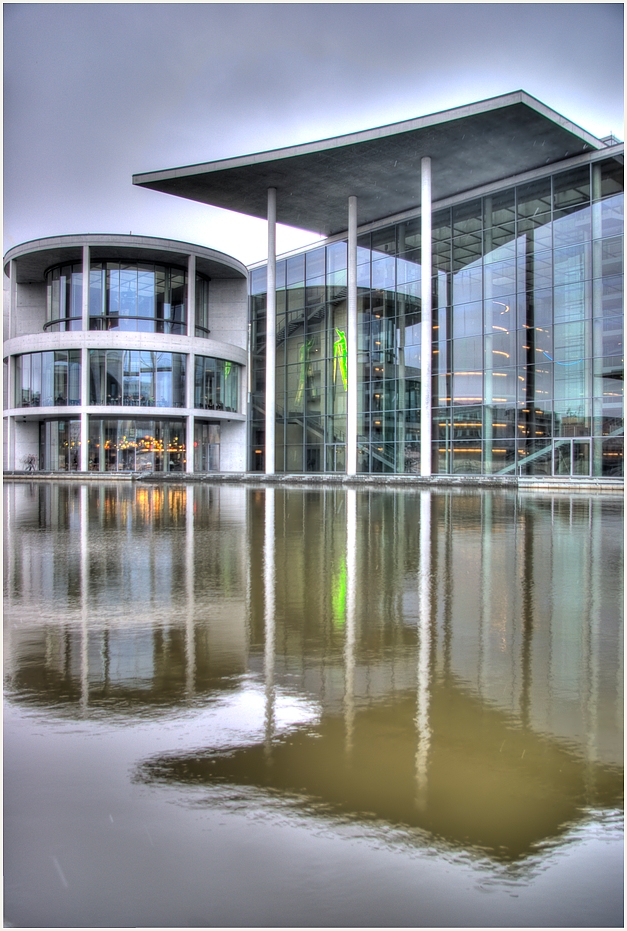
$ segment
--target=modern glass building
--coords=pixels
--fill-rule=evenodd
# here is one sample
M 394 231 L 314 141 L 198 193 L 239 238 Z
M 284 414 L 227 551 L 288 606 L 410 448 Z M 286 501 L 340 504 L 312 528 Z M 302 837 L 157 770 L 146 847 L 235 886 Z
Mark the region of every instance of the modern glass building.
M 95 471 L 218 471 L 281 473 L 552 476 L 604 479 L 622 477 L 624 450 L 623 371 L 623 145 L 611 136 L 600 140 L 520 90 L 508 95 L 376 129 L 271 152 L 135 176 L 133 183 L 268 219 L 268 261 L 250 268 L 214 250 L 163 240 L 109 236 L 58 237 L 17 246 L 4 257 L 11 295 L 5 317 L 5 466 L 16 469 L 33 452 L 41 469 Z M 292 255 L 276 256 L 276 222 L 316 231 L 324 239 Z
M 432 473 L 539 474 L 615 476 L 623 473 L 623 163 L 617 156 L 599 158 L 485 195 L 465 197 L 432 216 L 432 325 L 431 329 Z M 347 399 L 347 242 L 340 240 L 276 261 L 276 470 L 282 472 L 346 471 Z M 409 217 L 357 236 L 357 360 L 358 472 L 420 472 L 421 340 L 421 218 Z M 251 436 L 253 468 L 263 468 L 267 268 L 263 265 L 251 270 L 252 378 Z
M 22 244 L 5 256 L 5 273 L 9 280 L 9 300 L 5 312 L 4 374 L 5 422 L 5 468 L 20 470 L 28 463 L 41 470 L 107 472 L 133 471 L 168 472 L 243 471 L 246 467 L 247 307 L 247 269 L 235 259 L 212 250 L 173 241 L 129 236 L 89 235 L 58 237 Z
M 269 219 L 269 260 L 250 269 L 251 376 L 249 414 L 249 469 L 260 472 L 465 474 L 622 477 L 623 471 L 623 145 L 612 137 L 599 140 L 522 91 L 446 112 L 308 145 L 135 177 L 135 183 Z M 321 232 L 327 239 L 310 248 L 277 259 L 274 228 L 277 221 Z

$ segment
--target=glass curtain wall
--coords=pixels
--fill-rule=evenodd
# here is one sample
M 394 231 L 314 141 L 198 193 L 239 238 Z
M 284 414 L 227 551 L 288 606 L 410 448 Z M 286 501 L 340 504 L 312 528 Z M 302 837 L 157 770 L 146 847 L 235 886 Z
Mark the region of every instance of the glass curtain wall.
M 266 375 L 265 371 L 266 331 L 267 267 L 261 267 L 251 271 L 250 278 L 250 331 L 251 387 L 249 413 L 250 466 L 251 470 L 263 472 L 265 468 L 264 444 L 265 440 L 265 393 Z M 280 461 L 283 461 L 284 454 L 281 449 Z
M 561 475 L 622 475 L 623 438 L 623 339 L 622 292 L 623 166 L 614 160 L 564 172 L 434 214 L 434 307 L 438 316 L 434 331 L 434 463 L 438 472 Z
M 220 470 L 220 425 L 196 420 L 194 426 L 194 472 L 211 472 Z
M 442 473 L 623 475 L 623 168 L 622 161 L 608 158 L 433 213 L 433 385 L 433 471 Z M 367 472 L 419 472 L 420 344 L 420 234 L 418 217 L 362 235 L 358 241 L 358 469 Z M 345 428 L 346 243 L 337 243 L 277 262 L 277 471 L 344 471 Z M 252 366 L 251 468 L 263 469 L 265 353 L 265 267 L 251 273 Z
M 91 262 L 90 271 L 89 304 L 90 330 L 117 330 L 186 335 L 186 310 L 187 274 L 184 269 L 149 263 L 125 263 L 118 261 Z
M 15 407 L 43 407 L 80 405 L 81 363 L 81 350 L 62 350 L 60 351 L 24 354 L 15 358 Z
M 209 279 L 203 276 L 197 274 L 195 288 L 195 336 L 205 338 L 209 337 Z
M 186 354 L 176 353 L 127 350 L 90 350 L 90 405 L 125 405 L 151 407 L 185 407 Z
M 82 329 L 82 264 L 65 265 L 49 270 L 46 275 L 47 291 L 47 304 L 46 323 L 43 328 L 50 332 L 73 331 Z
M 68 419 L 46 421 L 40 423 L 40 469 L 47 471 L 78 471 L 80 467 L 80 419 Z
M 117 471 L 131 471 L 182 472 L 185 468 L 186 446 L 186 426 L 183 420 L 129 420 L 97 418 L 89 417 L 89 470 L 102 472 Z
M 194 407 L 206 410 L 218 410 L 232 412 L 239 412 L 239 379 L 241 366 L 231 361 L 195 355 Z
M 277 285 L 276 466 L 278 471 L 298 472 L 343 471 L 345 467 L 347 357 L 346 243 L 341 242 L 277 263 Z

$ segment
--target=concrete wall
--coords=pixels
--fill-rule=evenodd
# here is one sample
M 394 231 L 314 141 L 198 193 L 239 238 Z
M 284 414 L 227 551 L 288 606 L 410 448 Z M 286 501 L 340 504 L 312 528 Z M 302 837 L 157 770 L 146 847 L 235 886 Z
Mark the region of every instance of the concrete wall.
M 241 472 L 246 470 L 246 423 L 241 421 L 221 422 L 220 429 L 220 472 Z
M 10 280 L 7 275 L 3 274 L 3 342 L 9 338 L 9 322 L 10 300 Z
M 42 333 L 46 318 L 46 283 L 37 283 L 35 284 L 18 284 L 17 293 L 17 309 L 16 318 L 13 322 L 13 336 L 19 336 L 34 333 Z
M 13 430 L 14 428 L 15 469 L 22 470 L 26 467 L 22 461 L 24 456 L 31 453 L 35 455 L 37 459 L 37 468 L 39 464 L 39 421 L 27 421 L 21 422 L 15 418 Z
M 245 280 L 231 279 L 214 279 L 210 282 L 209 295 L 209 326 L 212 338 L 233 344 L 243 349 L 247 349 L 248 329 L 248 309 L 247 286 Z

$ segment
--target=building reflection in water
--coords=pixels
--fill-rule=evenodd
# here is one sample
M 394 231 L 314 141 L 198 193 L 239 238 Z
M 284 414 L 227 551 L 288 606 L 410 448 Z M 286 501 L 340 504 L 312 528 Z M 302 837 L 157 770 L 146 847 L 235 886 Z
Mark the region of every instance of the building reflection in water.
M 57 482 L 5 486 L 5 671 L 8 699 L 76 718 L 159 718 L 240 695 L 249 710 L 260 695 L 264 710 L 256 738 L 235 727 L 227 751 L 205 731 L 205 743 L 139 763 L 139 776 L 147 782 L 268 788 L 309 806 L 417 829 L 465 848 L 478 848 L 504 860 L 528 855 L 538 844 L 553 839 L 593 809 L 618 807 L 622 786 L 622 500 L 608 496 L 534 496 L 522 492 L 404 491 L 127 484 L 84 485 Z M 283 708 L 292 700 L 318 710 L 304 724 L 287 724 Z

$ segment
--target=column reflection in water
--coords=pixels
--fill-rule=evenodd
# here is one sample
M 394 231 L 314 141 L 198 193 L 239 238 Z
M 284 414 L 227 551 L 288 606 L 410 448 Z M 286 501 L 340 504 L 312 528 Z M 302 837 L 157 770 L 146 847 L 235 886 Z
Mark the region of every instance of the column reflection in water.
M 353 744 L 355 709 L 355 647 L 357 564 L 356 548 L 357 540 L 357 492 L 353 489 L 346 490 L 346 621 L 344 655 L 345 675 L 344 713 L 345 721 L 345 746 L 347 755 L 351 753 Z
M 275 554 L 275 488 L 267 487 L 265 491 L 264 558 L 263 568 L 264 574 L 264 666 L 265 688 L 265 750 L 267 758 L 270 758 L 275 725 L 275 648 L 276 626 L 276 577 Z
M 419 606 L 417 656 L 417 710 L 416 714 L 417 748 L 415 760 L 416 776 L 416 804 L 419 809 L 425 809 L 427 801 L 429 750 L 430 750 L 431 734 L 429 718 L 430 691 L 431 635 L 431 492 L 423 491 L 420 495 L 420 538 L 419 561 Z
M 80 489 L 80 592 L 81 628 L 81 680 L 80 701 L 82 713 L 86 713 L 89 700 L 89 549 L 88 525 L 89 521 L 88 502 L 88 488 L 85 484 Z
M 591 797 L 593 789 L 593 765 L 598 759 L 597 733 L 598 727 L 599 667 L 599 622 L 601 611 L 599 587 L 595 582 L 599 574 L 598 560 L 601 547 L 599 536 L 601 526 L 600 521 L 594 521 L 593 517 L 598 501 L 590 501 L 589 506 L 589 590 L 590 608 L 588 621 L 587 654 L 587 674 L 588 684 L 586 734 L 586 747 L 588 787 L 588 796 Z
M 191 699 L 195 690 L 195 670 L 196 666 L 195 647 L 195 602 L 194 587 L 195 565 L 194 530 L 194 488 L 191 484 L 186 489 L 186 547 L 185 570 L 186 605 L 185 647 L 186 667 L 186 693 Z
M 479 639 L 478 690 L 481 697 L 485 697 L 485 686 L 484 677 L 489 667 L 489 638 L 492 616 L 492 569 L 493 565 L 492 548 L 492 506 L 493 502 L 491 494 L 485 494 L 482 499 L 481 526 L 481 610 Z

